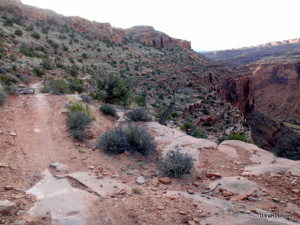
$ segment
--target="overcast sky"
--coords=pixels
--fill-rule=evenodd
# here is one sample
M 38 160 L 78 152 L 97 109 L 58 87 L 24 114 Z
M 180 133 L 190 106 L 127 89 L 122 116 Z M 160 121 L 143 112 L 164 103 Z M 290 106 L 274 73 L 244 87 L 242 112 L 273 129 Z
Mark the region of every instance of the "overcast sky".
M 99 22 L 109 22 L 115 27 L 126 28 L 138 25 L 151 25 L 157 30 L 161 31 L 173 37 L 188 40 L 192 42 L 192 48 L 196 50 L 216 50 L 236 48 L 261 44 L 273 41 L 280 41 L 293 38 L 300 38 L 299 19 L 300 0 L 187 0 L 183 1 L 177 0 L 70 0 L 22 0 L 23 3 L 53 10 L 61 14 L 68 16 L 78 16 Z

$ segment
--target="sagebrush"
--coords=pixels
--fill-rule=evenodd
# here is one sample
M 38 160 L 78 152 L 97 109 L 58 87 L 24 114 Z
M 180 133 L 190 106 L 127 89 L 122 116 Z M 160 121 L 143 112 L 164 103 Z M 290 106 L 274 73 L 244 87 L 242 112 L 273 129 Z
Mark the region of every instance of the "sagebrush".
M 194 166 L 194 161 L 191 155 L 190 155 L 186 153 L 182 153 L 181 154 L 180 149 L 177 145 L 174 150 L 170 150 L 166 155 L 158 164 L 158 170 L 160 171 L 161 175 L 166 176 L 178 178 L 185 174 L 190 172 Z
M 150 154 L 156 154 L 156 143 L 153 136 L 143 127 L 132 123 L 124 126 L 118 127 L 101 135 L 98 140 L 97 147 L 105 152 L 109 154 L 119 154 L 123 153 L 127 151 L 135 153 L 136 152 L 146 156 Z
M 137 122 L 138 121 L 142 121 L 147 122 L 152 120 L 152 119 L 148 112 L 145 108 L 138 107 L 138 108 L 133 109 L 133 110 L 126 114 L 126 117 L 131 121 Z

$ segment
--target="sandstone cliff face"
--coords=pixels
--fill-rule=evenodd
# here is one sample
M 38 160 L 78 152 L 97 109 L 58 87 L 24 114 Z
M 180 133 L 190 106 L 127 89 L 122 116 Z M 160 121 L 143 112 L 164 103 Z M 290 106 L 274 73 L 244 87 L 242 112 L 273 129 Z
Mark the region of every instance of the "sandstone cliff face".
M 281 120 L 296 121 L 300 122 L 300 61 L 292 62 L 293 63 L 288 62 L 282 63 L 284 62 L 278 63 L 274 62 L 259 64 L 261 63 L 255 63 L 250 66 L 253 72 L 253 80 L 254 90 L 256 102 L 256 107 L 267 114 L 272 116 Z
M 191 49 L 191 44 L 190 42 L 172 38 L 167 35 L 164 33 L 156 31 L 153 27 L 147 26 L 136 26 L 125 30 L 126 37 L 128 37 L 134 40 L 140 41 L 144 43 L 152 46 L 158 48 L 168 48 L 179 47 L 187 49 Z
M 296 160 L 300 160 L 300 133 L 293 130 L 293 129 L 286 126 L 281 122 L 263 113 L 256 109 L 252 111 L 247 113 L 246 114 L 247 123 L 251 126 L 251 132 L 254 143 L 255 143 L 264 149 L 269 150 L 273 152 L 279 156 Z
M 240 111 L 244 113 L 253 109 L 254 107 L 254 95 L 253 88 L 252 75 L 250 71 L 245 67 L 231 67 L 233 68 L 225 67 L 217 67 L 214 72 L 210 72 L 209 74 L 204 77 L 204 82 L 208 82 L 211 84 L 211 88 L 214 90 L 222 97 L 227 101 L 239 108 Z
M 131 28 L 126 30 L 114 28 L 108 23 L 102 23 L 94 22 L 78 17 L 65 17 L 54 12 L 49 10 L 44 10 L 22 4 L 19 0 L 0 0 L 0 10 L 9 13 L 29 18 L 37 21 L 41 21 L 53 24 L 60 27 L 67 27 L 74 30 L 78 32 L 85 33 L 89 35 L 100 40 L 107 40 L 118 43 L 123 43 L 124 40 L 129 38 L 149 45 L 158 48 L 169 48 L 178 47 L 187 49 L 191 49 L 191 43 L 187 41 L 172 38 L 164 33 L 157 31 L 154 28 L 145 26 L 139 26 Z

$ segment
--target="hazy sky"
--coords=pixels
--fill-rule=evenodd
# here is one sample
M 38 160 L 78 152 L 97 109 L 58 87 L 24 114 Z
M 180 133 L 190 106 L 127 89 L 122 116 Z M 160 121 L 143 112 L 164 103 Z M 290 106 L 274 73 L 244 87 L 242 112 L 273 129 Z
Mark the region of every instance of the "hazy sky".
M 300 0 L 187 0 L 183 1 L 177 0 L 70 0 L 22 0 L 23 3 L 53 10 L 61 14 L 68 16 L 78 16 L 93 20 L 100 22 L 109 22 L 115 27 L 126 28 L 138 25 L 151 25 L 157 30 L 161 31 L 173 37 L 192 41 L 192 49 L 205 49 L 209 50 L 224 49 L 228 49 L 261 44 L 272 41 L 280 41 L 293 38 L 300 38 L 299 19 Z

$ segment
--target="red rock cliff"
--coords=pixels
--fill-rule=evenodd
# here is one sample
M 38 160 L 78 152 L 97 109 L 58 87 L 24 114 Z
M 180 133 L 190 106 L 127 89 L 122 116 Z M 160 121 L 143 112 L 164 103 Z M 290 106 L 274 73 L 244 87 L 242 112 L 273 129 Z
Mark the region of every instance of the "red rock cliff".
M 280 63 L 276 62 L 256 63 L 250 66 L 253 72 L 253 77 L 255 94 L 256 104 L 257 108 L 269 115 L 270 115 L 281 120 L 287 120 L 296 121 L 300 122 L 300 62 L 298 59 L 297 61 L 281 62 Z

